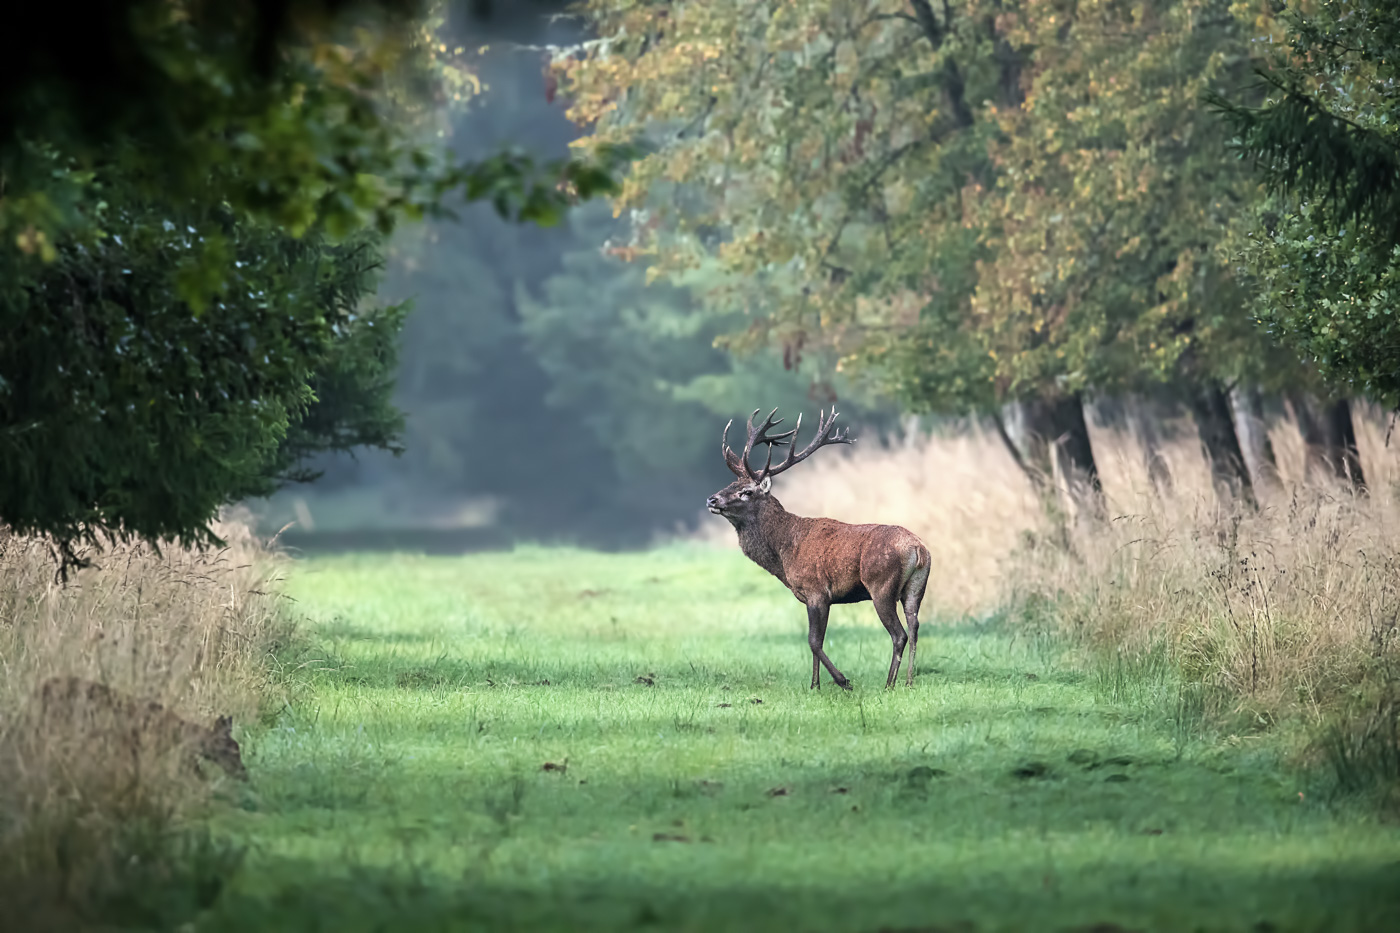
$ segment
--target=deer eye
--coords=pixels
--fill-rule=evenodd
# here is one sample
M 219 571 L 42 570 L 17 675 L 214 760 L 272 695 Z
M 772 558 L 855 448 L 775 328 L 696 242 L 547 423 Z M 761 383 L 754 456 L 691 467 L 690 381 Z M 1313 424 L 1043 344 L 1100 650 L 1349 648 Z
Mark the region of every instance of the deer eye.
M 749 500 L 750 496 L 750 491 L 745 491 L 740 493 L 740 499 L 745 501 Z

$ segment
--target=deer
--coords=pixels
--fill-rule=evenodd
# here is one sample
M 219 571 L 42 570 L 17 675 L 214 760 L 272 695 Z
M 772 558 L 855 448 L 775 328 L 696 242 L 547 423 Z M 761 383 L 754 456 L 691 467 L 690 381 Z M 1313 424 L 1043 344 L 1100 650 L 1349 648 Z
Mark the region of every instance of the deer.
M 808 642 L 812 657 L 811 689 L 819 690 L 822 666 L 841 689 L 852 690 L 851 682 L 833 663 L 823 649 L 831 605 L 871 601 L 893 644 L 886 689 L 895 687 L 906 643 L 910 650 L 906 687 L 913 684 L 919 627 L 919 612 L 931 567 L 931 554 L 918 536 L 898 525 L 850 524 L 828 518 L 810 518 L 789 513 L 772 493 L 773 478 L 805 460 L 824 446 L 856 443 L 848 431 L 834 428 L 838 413 L 833 406 L 829 417 L 821 410 L 815 437 L 799 451 L 796 438 L 801 428 L 801 413 L 792 431 L 770 434 L 784 419 L 775 419 L 776 407 L 756 429 L 754 422 L 761 409 L 749 416 L 743 453 L 737 455 L 728 444 L 732 418 L 722 433 L 722 456 L 736 480 L 706 499 L 709 512 L 727 519 L 734 528 L 743 554 L 781 581 L 808 610 Z M 767 463 L 756 472 L 750 464 L 751 452 L 759 444 L 767 446 Z M 773 449 L 788 446 L 785 459 L 773 464 Z M 908 624 L 907 635 L 896 611 L 901 604 Z
M 159 754 L 179 749 L 183 766 L 200 775 L 199 759 L 205 759 L 219 766 L 233 779 L 248 780 L 238 742 L 232 738 L 232 717 L 218 716 L 211 727 L 189 721 L 156 701 L 129 696 L 101 683 L 77 677 L 49 677 L 37 691 L 44 733 L 51 740 L 67 733 L 94 745 L 113 740 L 135 761 L 145 752 Z

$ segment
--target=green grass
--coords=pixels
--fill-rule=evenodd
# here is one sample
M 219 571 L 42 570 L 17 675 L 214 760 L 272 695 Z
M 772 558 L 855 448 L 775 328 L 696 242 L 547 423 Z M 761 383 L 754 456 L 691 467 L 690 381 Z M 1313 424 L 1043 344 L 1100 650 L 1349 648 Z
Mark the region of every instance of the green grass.
M 1105 923 L 1150 930 L 1400 930 L 1400 832 L 1355 805 L 1325 799 L 1282 763 L 1293 739 L 1286 734 L 1223 735 L 1203 727 L 1199 710 L 1162 662 L 1100 669 L 1076 666 L 1061 647 L 999 625 L 937 623 L 937 593 L 930 593 L 915 688 L 882 690 L 890 643 L 869 605 L 835 607 L 826 650 L 857 687 L 810 692 L 804 611 L 777 582 L 734 553 L 676 547 L 627 557 L 548 548 L 455 559 L 382 556 L 311 560 L 294 571 L 289 586 L 324 653 L 310 692 L 244 743 L 253 785 L 218 827 L 250 846 L 243 868 L 199 929 L 435 930 L 440 929 L 700 930 L 1059 929 Z

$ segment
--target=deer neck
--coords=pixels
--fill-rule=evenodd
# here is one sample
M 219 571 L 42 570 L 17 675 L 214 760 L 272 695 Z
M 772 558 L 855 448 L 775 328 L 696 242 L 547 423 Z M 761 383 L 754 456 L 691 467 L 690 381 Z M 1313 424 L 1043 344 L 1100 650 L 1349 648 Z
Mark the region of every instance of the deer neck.
M 786 511 L 778 500 L 770 495 L 762 499 L 753 515 L 744 521 L 734 523 L 741 549 L 747 557 L 779 579 L 786 585 L 787 581 L 784 571 L 785 559 L 794 542 L 794 524 L 798 521 L 797 517 Z

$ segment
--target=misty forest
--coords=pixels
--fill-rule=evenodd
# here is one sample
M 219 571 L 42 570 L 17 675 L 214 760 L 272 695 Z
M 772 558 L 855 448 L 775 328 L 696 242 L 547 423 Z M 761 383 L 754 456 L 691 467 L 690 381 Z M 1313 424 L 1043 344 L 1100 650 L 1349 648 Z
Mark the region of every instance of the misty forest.
M 1400 371 L 1400 3 L 1381 0 L 105 0 L 9 10 L 0 73 L 0 930 L 244 930 L 1346 931 L 1400 930 Z

